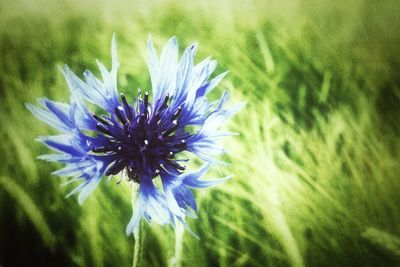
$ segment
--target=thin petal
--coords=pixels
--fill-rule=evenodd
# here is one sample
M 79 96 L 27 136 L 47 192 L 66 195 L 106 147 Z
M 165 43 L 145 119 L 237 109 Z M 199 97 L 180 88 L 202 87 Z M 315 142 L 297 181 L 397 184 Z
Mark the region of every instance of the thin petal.
M 67 65 L 65 65 L 63 73 L 66 79 L 70 89 L 73 94 L 78 94 L 83 96 L 90 102 L 99 106 L 103 106 L 103 97 L 99 91 L 99 90 L 88 85 L 84 82 L 71 71 Z M 85 72 L 86 78 L 90 77 L 90 73 L 89 72 Z
M 71 122 L 69 117 L 70 105 L 64 103 L 60 103 L 52 101 L 46 98 L 40 98 L 42 99 L 38 99 L 38 101 L 41 105 L 45 107 L 57 117 L 60 122 L 60 123 L 64 123 L 67 127 L 71 129 L 75 127 L 75 125 Z
M 232 178 L 234 176 L 226 176 L 228 177 L 221 178 L 214 180 L 205 180 L 193 179 L 189 181 L 185 181 L 185 184 L 190 187 L 198 189 L 212 186 L 217 185 L 226 181 Z
M 172 190 L 175 198 L 179 206 L 184 209 L 187 210 L 189 206 L 192 210 L 193 210 L 197 212 L 197 205 L 193 194 L 186 186 L 182 185 L 178 187 L 177 187 Z
M 69 132 L 71 129 L 63 122 L 59 120 L 59 118 L 52 113 L 47 110 L 43 109 L 31 104 L 25 104 L 28 110 L 39 119 L 56 129 L 63 132 Z
M 197 49 L 197 44 L 194 44 L 186 48 L 184 53 L 179 64 L 177 74 L 176 90 L 173 101 L 172 106 L 173 109 L 181 105 L 184 101 L 187 94 L 187 88 L 189 84 L 191 78 L 193 67 L 194 56 L 195 56 Z
M 67 162 L 71 160 L 72 159 L 71 155 L 63 154 L 44 154 L 46 155 L 41 155 L 37 157 L 38 159 L 43 160 L 54 162 Z
M 176 37 L 172 37 L 167 43 L 164 48 L 161 54 L 160 59 L 160 71 L 159 82 L 158 86 L 159 86 L 156 98 L 161 100 L 166 94 L 173 95 L 176 86 L 176 82 L 178 59 L 178 45 Z
M 145 206 L 144 217 L 150 222 L 154 220 L 157 223 L 161 225 L 170 223 L 172 218 L 171 219 L 171 214 L 168 208 L 164 197 L 163 196 L 154 185 L 152 181 L 147 181 L 143 179 L 140 184 L 140 191 L 143 195 L 146 203 Z
M 69 164 L 67 165 L 63 168 L 53 172 L 51 173 L 58 176 L 75 176 L 80 175 L 85 172 L 85 170 L 93 165 L 92 163 L 85 161 L 84 162 Z
M 80 191 L 80 193 L 78 199 L 79 204 L 81 205 L 95 188 L 96 188 L 99 183 L 101 179 L 101 177 L 98 177 L 91 179 L 91 181 L 84 186 Z
M 81 153 L 74 148 L 71 144 L 71 139 L 72 139 L 71 135 L 64 134 L 62 135 L 53 136 L 41 137 L 37 138 L 37 140 L 43 143 L 49 147 L 56 150 L 72 155 L 81 155 Z
M 198 89 L 196 93 L 196 97 L 204 96 L 206 95 L 216 87 L 226 75 L 229 72 L 227 71 L 225 72 L 220 74 L 216 77 L 210 81 L 203 85 Z
M 139 192 L 139 193 L 136 205 L 135 210 L 126 228 L 126 234 L 128 235 L 132 234 L 136 230 L 139 225 L 140 220 L 142 217 L 144 213 L 146 207 L 145 204 L 146 204 L 142 193 Z
M 157 95 L 158 90 L 159 74 L 160 68 L 157 54 L 155 50 L 151 36 L 149 36 L 148 43 L 148 52 L 149 56 L 148 67 L 152 84 L 153 95 L 154 99 Z

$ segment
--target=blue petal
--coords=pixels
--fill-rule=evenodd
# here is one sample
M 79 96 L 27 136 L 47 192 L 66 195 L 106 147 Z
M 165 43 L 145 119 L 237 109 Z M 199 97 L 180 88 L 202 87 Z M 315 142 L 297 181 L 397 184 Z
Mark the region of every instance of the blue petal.
M 232 178 L 234 176 L 226 176 L 228 177 L 221 178 L 214 180 L 203 180 L 193 179 L 186 181 L 185 182 L 186 185 L 190 187 L 198 189 L 213 186 L 224 182 Z
M 29 111 L 33 114 L 39 119 L 56 129 L 63 132 L 70 132 L 71 130 L 69 126 L 64 122 L 59 119 L 55 114 L 47 110 L 43 109 L 31 104 L 25 104 Z
M 68 197 L 79 192 L 78 201 L 81 205 L 90 194 L 97 186 L 101 180 L 107 166 L 104 162 L 98 161 L 93 158 L 86 161 L 81 163 L 81 164 L 86 166 L 85 170 L 83 170 L 82 174 L 81 172 L 77 178 L 81 177 L 85 181 L 69 193 L 66 197 Z M 76 178 L 72 180 L 73 182 Z
M 217 64 L 215 60 L 211 60 L 207 58 L 194 67 L 193 72 L 193 73 L 190 85 L 188 86 L 188 90 L 187 103 L 191 103 L 194 104 L 196 97 L 196 93 L 199 88 L 203 86 L 202 85 L 206 83 L 212 73 L 215 69 Z
M 93 166 L 93 163 L 87 161 L 83 161 L 83 162 L 68 164 L 63 168 L 53 172 L 51 173 L 58 176 L 79 176 L 83 173 L 89 168 Z
M 209 108 L 209 105 L 206 98 L 204 97 L 199 97 L 192 105 L 192 106 L 187 107 L 185 106 L 181 116 L 180 119 L 180 123 L 183 125 L 201 125 L 203 124 L 205 119 L 203 115 L 204 114 L 206 113 Z
M 72 159 L 71 155 L 65 154 L 44 154 L 46 155 L 41 155 L 37 157 L 39 159 L 54 162 L 68 162 Z
M 166 201 L 164 196 L 154 185 L 151 179 L 146 179 L 146 177 L 141 177 L 141 183 L 140 183 L 138 200 L 135 211 L 126 229 L 127 234 L 134 232 L 138 225 L 141 217 L 144 216 L 149 223 L 153 221 L 161 225 L 173 223 L 173 216 L 169 209 Z
M 138 198 L 137 201 L 134 212 L 126 228 L 126 234 L 129 235 L 135 231 L 139 225 L 139 223 L 145 211 L 146 206 L 144 205 L 146 204 L 145 201 L 143 194 L 139 192 Z
M 57 117 L 61 123 L 64 123 L 68 128 L 72 129 L 75 127 L 74 123 L 70 121 L 69 115 L 70 109 L 70 105 L 62 103 L 55 102 L 45 98 L 40 98 L 42 99 L 38 99 L 38 101 L 41 105 L 45 107 Z
M 94 179 L 88 180 L 81 184 L 69 193 L 66 197 L 67 198 L 77 193 L 79 193 L 78 202 L 81 205 L 95 188 L 96 188 L 99 183 L 101 179 L 100 178 L 102 177 L 95 177 Z
M 81 153 L 74 148 L 71 144 L 72 136 L 70 135 L 65 134 L 63 135 L 40 137 L 36 139 L 49 147 L 56 150 L 75 156 L 77 155 L 81 155 Z
M 174 188 L 179 186 L 182 184 L 182 180 L 180 176 L 176 176 L 168 174 L 164 174 L 160 176 L 163 184 L 163 188 L 165 196 L 166 201 L 169 209 L 174 215 L 174 216 L 182 218 L 185 214 L 183 212 L 181 208 L 178 204 L 173 192 Z
M 183 104 L 187 95 L 187 88 L 189 84 L 191 78 L 193 67 L 194 56 L 195 56 L 197 50 L 197 46 L 198 45 L 194 44 L 186 48 L 179 64 L 177 74 L 176 91 L 173 99 L 171 105 L 172 110 L 175 110 L 179 106 Z
M 205 136 L 207 135 L 196 134 L 191 137 L 187 142 L 187 150 L 190 151 L 195 154 L 202 159 L 206 161 L 211 163 L 222 164 L 227 164 L 222 161 L 216 160 L 214 157 L 219 155 L 225 152 L 224 147 L 218 144 L 217 140 L 216 140 L 215 136 L 211 137 Z
M 178 62 L 178 44 L 176 38 L 172 37 L 167 43 L 164 48 L 161 54 L 160 59 L 160 72 L 158 94 L 157 98 L 161 100 L 167 94 L 173 96 L 176 85 L 177 72 Z
M 152 41 L 151 36 L 149 36 L 148 43 L 149 62 L 147 63 L 149 71 L 152 84 L 153 99 L 157 95 L 159 75 L 159 60 Z
M 77 96 L 72 94 L 71 99 L 71 103 L 70 116 L 71 120 L 75 122 L 75 124 L 79 129 L 96 131 L 96 122 L 84 105 L 79 101 Z
M 78 199 L 78 203 L 81 204 L 83 203 L 90 194 L 97 186 L 101 180 L 101 176 L 99 177 L 95 177 L 91 179 L 89 183 L 86 183 L 84 187 L 81 190 Z
M 209 135 L 213 132 L 217 130 L 221 125 L 231 117 L 242 109 L 243 109 L 246 104 L 245 102 L 242 102 L 235 105 L 227 109 L 221 109 L 223 99 L 221 99 L 221 103 L 220 104 L 217 108 L 215 112 L 210 113 L 204 122 L 204 124 L 201 130 L 199 131 L 202 133 L 206 133 Z
M 184 185 L 180 185 L 182 186 L 177 187 L 172 190 L 176 200 L 179 206 L 186 210 L 188 206 L 189 207 L 195 211 L 197 212 L 197 205 L 192 192 L 185 186 Z
M 146 202 L 145 206 L 146 206 L 144 214 L 148 221 L 150 222 L 153 220 L 162 225 L 166 224 L 171 222 L 171 214 L 168 208 L 164 197 L 158 190 L 154 185 L 152 181 L 147 181 L 141 177 L 140 189 L 140 193 L 144 195 Z
M 223 73 L 222 73 L 210 81 L 203 85 L 199 88 L 198 89 L 196 93 L 196 97 L 204 96 L 206 95 L 216 87 L 226 75 L 229 72 L 225 72 Z
M 151 39 L 149 39 L 149 46 L 148 44 L 150 59 L 149 66 L 149 70 L 151 78 L 153 90 L 153 100 L 154 106 L 157 106 L 164 98 L 168 93 L 171 97 L 173 95 L 176 87 L 176 83 L 178 63 L 178 46 L 176 38 L 172 37 L 167 43 L 163 49 L 159 61 L 157 58 Z
M 102 107 L 103 103 L 103 97 L 97 89 L 92 87 L 88 85 L 84 82 L 71 71 L 67 65 L 66 66 L 65 64 L 63 73 L 66 79 L 70 89 L 73 94 L 76 94 L 81 95 L 86 98 L 89 102 L 93 103 Z M 88 75 L 88 73 L 85 74 Z
M 98 62 L 99 67 L 101 71 L 104 81 L 102 82 L 95 77 L 90 71 L 87 70 L 83 73 L 86 79 L 86 83 L 84 82 L 69 69 L 67 65 L 65 65 L 64 70 L 64 75 L 68 83 L 70 89 L 73 94 L 77 94 L 82 96 L 91 103 L 95 104 L 111 113 L 118 104 L 118 97 L 116 93 L 116 77 L 113 77 L 105 68 L 102 64 Z

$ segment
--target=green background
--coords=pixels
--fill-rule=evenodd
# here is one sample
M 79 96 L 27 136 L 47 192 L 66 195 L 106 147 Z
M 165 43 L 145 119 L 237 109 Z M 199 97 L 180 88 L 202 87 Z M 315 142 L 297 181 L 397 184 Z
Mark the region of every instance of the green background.
M 195 191 L 200 208 L 197 220 L 187 219 L 200 241 L 186 232 L 183 247 L 183 266 L 400 266 L 400 123 L 400 1 L 314 1 L 306 0 L 272 1 L 142 1 L 17 1 L 0 0 L 0 266 L 130 266 L 132 259 L 134 240 L 123 233 L 132 213 L 130 184 L 124 181 L 117 186 L 118 176 L 108 184 L 104 180 L 81 207 L 75 197 L 63 198 L 77 184 L 60 187 L 66 180 L 50 175 L 62 165 L 39 161 L 35 157 L 50 151 L 33 139 L 55 132 L 32 116 L 24 106 L 25 102 L 34 103 L 36 98 L 45 96 L 65 103 L 70 99 L 67 86 L 57 67 L 66 63 L 79 75 L 87 68 L 97 72 L 95 58 L 110 66 L 110 47 L 112 34 L 116 33 L 121 66 L 118 76 L 119 91 L 133 98 L 138 88 L 151 89 L 145 60 L 147 39 L 150 33 L 159 52 L 170 36 L 177 36 L 181 50 L 193 42 L 199 43 L 197 62 L 209 55 L 218 60 L 217 74 L 228 69 L 229 74 L 209 98 L 216 100 L 225 88 L 232 94 L 228 105 L 247 100 L 247 107 L 226 124 L 225 128 L 241 134 L 224 140 L 228 153 L 222 158 L 230 162 L 230 166 L 216 166 L 204 177 L 210 179 L 232 174 L 235 178 L 214 188 Z M 174 232 L 172 228 L 146 224 L 143 257 L 143 266 L 169 266 L 174 253 Z

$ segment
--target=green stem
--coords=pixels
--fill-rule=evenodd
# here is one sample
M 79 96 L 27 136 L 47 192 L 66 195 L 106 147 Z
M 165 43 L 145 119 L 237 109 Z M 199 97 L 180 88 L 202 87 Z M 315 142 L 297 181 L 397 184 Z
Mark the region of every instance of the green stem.
M 139 222 L 139 224 L 138 228 L 134 230 L 134 249 L 132 266 L 134 267 L 138 267 L 140 266 L 141 258 L 143 243 L 143 237 L 144 233 L 142 225 L 142 222 Z M 138 207 L 136 207 L 136 203 L 138 195 L 139 186 L 137 183 L 133 182 L 132 187 L 132 207 L 133 211 Z
M 176 224 L 175 235 L 175 247 L 174 266 L 177 267 L 181 267 L 182 265 L 182 257 L 183 243 L 184 231 L 184 227 L 182 223 L 178 221 Z
M 143 242 L 143 234 L 142 223 L 140 222 L 138 227 L 139 228 L 135 230 L 134 235 L 135 242 L 134 243 L 134 248 L 133 261 L 132 266 L 134 267 L 138 267 L 140 266 L 142 250 Z

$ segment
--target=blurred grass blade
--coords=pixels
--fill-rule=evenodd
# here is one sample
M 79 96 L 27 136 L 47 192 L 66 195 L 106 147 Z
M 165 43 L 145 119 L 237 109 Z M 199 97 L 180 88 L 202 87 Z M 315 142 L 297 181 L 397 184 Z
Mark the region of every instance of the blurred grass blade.
M 54 248 L 56 241 L 54 236 L 46 222 L 45 218 L 41 212 L 39 207 L 35 203 L 31 197 L 13 180 L 8 177 L 2 176 L 0 178 L 0 184 L 7 193 L 12 197 L 25 213 L 39 232 L 43 240 L 50 250 Z
M 381 252 L 390 257 L 400 263 L 400 239 L 399 237 L 379 229 L 370 227 L 360 234 L 367 241 L 376 249 Z

